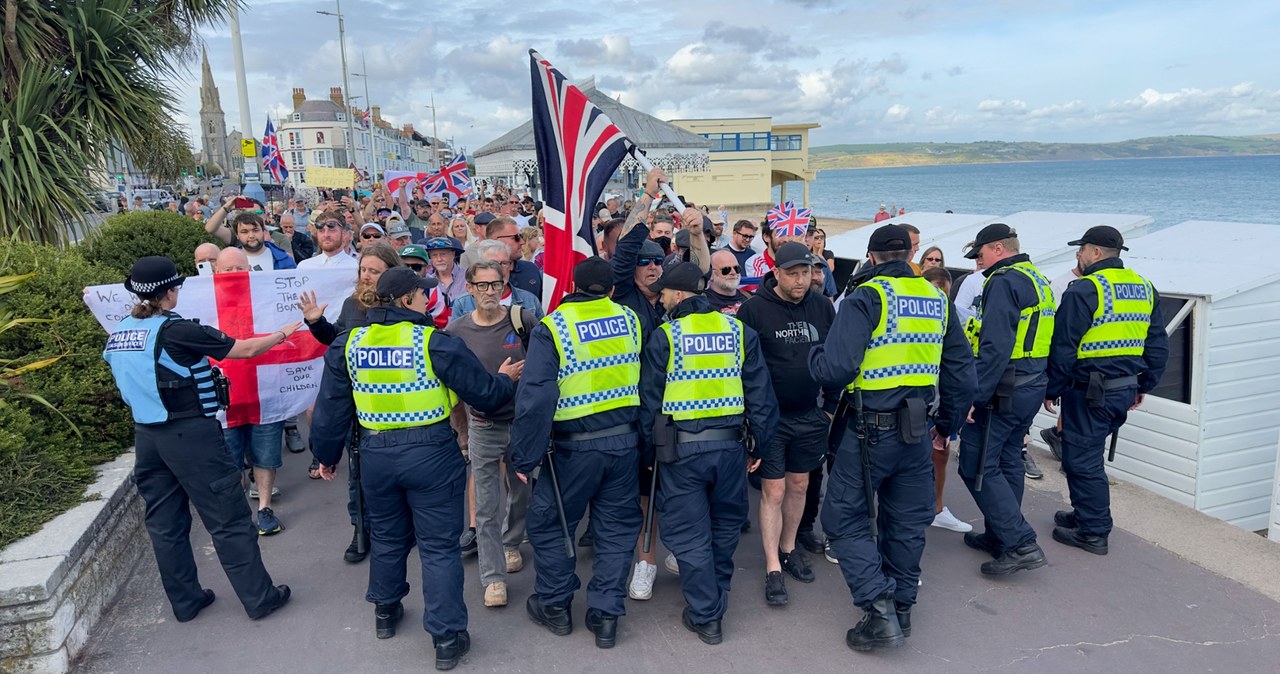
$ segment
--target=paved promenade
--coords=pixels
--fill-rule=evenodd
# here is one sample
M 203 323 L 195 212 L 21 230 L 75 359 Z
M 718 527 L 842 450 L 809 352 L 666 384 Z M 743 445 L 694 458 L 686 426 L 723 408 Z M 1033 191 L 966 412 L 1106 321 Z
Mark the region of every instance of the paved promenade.
M 574 634 L 558 638 L 527 620 L 523 604 L 533 587 L 532 551 L 525 546 L 526 568 L 509 579 L 510 607 L 484 609 L 475 556 L 465 558 L 472 651 L 456 669 L 460 672 L 896 672 L 1265 672 L 1280 667 L 1280 546 L 1124 484 L 1114 487 L 1117 528 L 1110 540 L 1111 555 L 1099 558 L 1050 540 L 1052 512 L 1063 507 L 1064 481 L 1049 455 L 1036 451 L 1047 479 L 1028 483 L 1025 510 L 1049 558 L 1050 566 L 993 581 L 978 574 L 985 556 L 964 546 L 960 534 L 930 528 L 923 564 L 923 585 L 913 618 L 914 632 L 903 649 L 855 654 L 844 645 L 844 634 L 860 616 L 836 567 L 819 557 L 813 563 L 818 580 L 808 586 L 788 579 L 791 603 L 785 608 L 768 608 L 763 599 L 763 559 L 756 527 L 742 538 L 723 645 L 707 647 L 681 626 L 678 578 L 660 569 L 652 601 L 628 601 L 628 615 L 620 621 L 618 647 L 598 651 L 583 624 L 585 597 L 574 602 Z M 280 535 L 261 539 L 264 558 L 277 583 L 291 584 L 294 599 L 281 611 L 259 622 L 250 621 L 236 601 L 202 528 L 193 532 L 202 580 L 219 598 L 192 623 L 176 624 L 163 596 L 148 540 L 137 541 L 149 549 L 115 606 L 107 613 L 78 663 L 79 672 L 229 672 L 234 674 L 308 672 L 400 672 L 432 670 L 430 638 L 421 628 L 422 596 L 416 554 L 409 563 L 411 589 L 399 633 L 393 640 L 375 640 L 371 605 L 363 600 L 368 564 L 348 565 L 341 558 L 352 533 L 345 515 L 345 483 L 309 481 L 304 474 L 309 454 L 286 455 L 279 482 L 283 495 L 275 509 L 286 527 Z M 980 525 L 979 513 L 957 477 L 947 485 L 948 506 L 958 517 Z M 581 549 L 578 574 L 589 579 L 590 550 Z

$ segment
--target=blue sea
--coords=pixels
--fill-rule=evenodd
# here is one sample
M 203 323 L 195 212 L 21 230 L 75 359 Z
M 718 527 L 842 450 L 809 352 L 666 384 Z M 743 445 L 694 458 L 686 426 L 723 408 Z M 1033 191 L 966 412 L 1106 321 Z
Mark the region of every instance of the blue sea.
M 972 213 L 1005 215 L 1024 210 L 1140 214 L 1155 217 L 1154 230 L 1194 219 L 1280 224 L 1280 156 L 1252 156 L 981 164 L 870 169 L 823 170 L 810 188 L 810 204 L 815 215 L 870 220 L 881 203 L 913 211 Z M 788 197 L 800 201 L 802 184 L 790 182 Z

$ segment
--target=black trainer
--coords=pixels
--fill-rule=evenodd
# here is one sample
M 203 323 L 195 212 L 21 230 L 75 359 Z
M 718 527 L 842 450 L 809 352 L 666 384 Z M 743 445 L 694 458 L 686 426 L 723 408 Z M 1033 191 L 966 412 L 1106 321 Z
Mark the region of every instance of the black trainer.
M 846 633 L 846 644 L 854 651 L 869 651 L 873 649 L 899 647 L 905 642 L 905 636 L 897 618 L 896 604 L 891 594 L 885 593 L 873 601 L 858 624 Z
M 790 553 L 779 551 L 779 559 L 782 570 L 798 581 L 804 583 L 811 583 L 815 581 L 815 576 L 806 559 L 802 552 L 794 550 Z
M 536 594 L 529 597 L 526 603 L 527 612 L 532 621 L 545 627 L 554 634 L 561 636 L 566 636 L 572 632 L 572 622 L 569 607 L 547 606 L 541 603 Z
M 974 532 L 966 532 L 963 537 L 964 543 L 969 547 L 989 554 L 994 558 L 998 558 L 1001 554 L 1001 547 L 999 541 L 985 532 L 981 534 Z
M 195 619 L 202 610 L 212 604 L 215 599 L 215 594 L 213 590 L 209 589 L 203 589 L 203 598 L 192 614 L 188 617 L 175 617 L 178 623 L 185 623 Z
M 767 604 L 771 606 L 784 606 L 788 604 L 789 599 L 785 584 L 784 579 L 780 571 L 767 572 L 765 587 L 765 596 Z
M 1054 458 L 1060 462 L 1062 459 L 1062 438 L 1056 428 L 1048 428 L 1040 430 L 1040 436 L 1045 442 Z
M 290 586 L 281 584 L 275 587 L 277 594 L 276 601 L 261 610 L 256 614 L 250 614 L 251 620 L 258 620 L 269 615 L 285 605 L 289 601 L 291 594 Z
M 586 614 L 585 621 L 586 626 L 595 636 L 595 644 L 598 648 L 607 649 L 614 647 L 616 642 L 617 616 L 609 614 L 594 608 L 589 608 Z
M 398 601 L 392 605 L 375 604 L 375 636 L 379 639 L 388 639 L 394 637 L 396 633 L 396 626 L 403 616 L 404 611 L 402 603 Z
M 369 554 L 370 543 L 367 531 L 363 541 L 364 552 L 360 552 L 360 538 L 359 529 L 353 530 L 353 537 L 350 544 L 344 553 L 344 560 L 348 563 L 358 563 L 364 560 Z
M 709 645 L 719 645 L 722 641 L 722 625 L 720 620 L 713 620 L 702 624 L 694 623 L 691 616 L 691 609 L 687 606 L 682 613 L 682 623 L 689 630 L 697 634 L 700 640 Z
M 1032 542 L 1011 550 L 1007 550 L 998 558 L 981 565 L 980 570 L 982 574 L 990 576 L 1002 576 L 1011 574 L 1021 570 L 1028 570 L 1042 567 L 1046 565 L 1047 561 L 1042 549 L 1036 543 Z
M 1069 511 L 1057 511 L 1054 515 L 1054 524 L 1059 527 L 1074 529 L 1078 527 L 1078 523 L 1075 511 L 1071 510 Z
M 1054 528 L 1052 535 L 1055 540 L 1066 545 L 1079 548 L 1096 555 L 1108 555 L 1108 541 L 1107 537 L 1083 533 L 1076 528 L 1070 528 L 1058 526 Z
M 477 550 L 476 529 L 472 527 L 464 531 L 459 540 L 462 555 L 476 554 Z
M 894 604 L 900 628 L 904 637 L 911 637 L 911 611 L 912 605 L 899 602 L 895 600 Z
M 444 671 L 451 670 L 458 664 L 459 660 L 469 652 L 471 643 L 468 631 L 463 630 L 448 638 L 440 639 L 433 638 L 436 654 L 435 666 L 437 670 Z
M 816 555 L 824 554 L 824 544 L 822 539 L 818 538 L 811 529 L 809 530 L 802 530 L 797 533 L 796 540 L 796 545 L 810 553 Z

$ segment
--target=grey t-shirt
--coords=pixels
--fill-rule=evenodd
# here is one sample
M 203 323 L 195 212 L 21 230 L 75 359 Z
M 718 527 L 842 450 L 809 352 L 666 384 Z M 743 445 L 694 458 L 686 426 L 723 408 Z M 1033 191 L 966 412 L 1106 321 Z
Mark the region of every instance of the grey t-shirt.
M 474 322 L 474 313 L 469 313 L 450 324 L 447 329 L 448 333 L 461 339 L 483 364 L 487 372 L 497 374 L 499 366 L 509 357 L 513 363 L 525 360 L 525 351 L 522 341 L 517 335 L 514 326 L 510 320 L 509 307 L 503 307 L 505 315 L 503 320 L 492 326 L 480 326 Z M 512 401 L 497 411 L 486 415 L 473 409 L 469 412 L 474 416 L 497 421 L 512 421 L 514 417 L 514 396 Z M 521 309 L 524 330 L 528 333 L 536 326 L 537 320 L 531 312 L 525 309 Z

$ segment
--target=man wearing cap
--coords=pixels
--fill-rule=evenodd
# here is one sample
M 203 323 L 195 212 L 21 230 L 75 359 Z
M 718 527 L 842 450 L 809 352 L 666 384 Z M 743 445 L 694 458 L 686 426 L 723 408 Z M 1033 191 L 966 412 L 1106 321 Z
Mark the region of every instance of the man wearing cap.
M 560 637 L 572 632 L 571 601 L 580 583 L 565 547 L 573 545 L 572 535 L 590 505 L 590 526 L 595 536 L 592 578 L 587 589 L 586 623 L 600 649 L 615 646 L 618 618 L 625 614 L 625 587 L 634 543 L 641 527 L 642 515 L 638 499 L 639 437 L 637 427 L 641 337 L 640 321 L 633 311 L 610 300 L 614 278 L 609 263 L 594 255 L 574 267 L 575 292 L 566 296 L 558 307 L 531 330 L 525 373 L 516 407 L 510 459 L 522 480 L 546 461 L 541 477 L 535 483 L 527 520 L 528 539 L 535 552 L 536 588 L 525 604 L 530 618 Z M 555 470 L 570 538 L 566 542 L 559 523 L 555 489 L 547 472 Z M 555 452 L 548 455 L 548 438 Z
M 777 431 L 762 453 L 759 519 L 766 566 L 765 597 L 768 605 L 779 606 L 789 603 L 782 571 L 802 583 L 812 583 L 815 578 L 804 553 L 796 550 L 796 538 L 804 508 L 810 471 L 820 467 L 827 453 L 827 433 L 831 417 L 817 405 L 820 388 L 809 372 L 807 362 L 811 346 L 825 342 L 836 313 L 831 302 L 811 288 L 812 271 L 817 263 L 826 264 L 800 243 L 788 242 L 777 248 L 776 268 L 766 276 L 757 294 L 743 304 L 737 315 L 740 321 L 757 333 L 778 404 L 780 418 Z M 822 391 L 828 411 L 834 414 L 840 394 L 838 386 Z
M 192 504 L 212 536 L 220 563 L 245 611 L 253 619 L 262 618 L 284 605 L 290 597 L 290 587 L 274 585 L 262 562 L 255 530 L 241 488 L 240 467 L 234 463 L 223 441 L 216 415 L 221 406 L 216 390 L 218 373 L 210 367 L 209 360 L 254 358 L 285 341 L 302 325 L 297 321 L 265 336 L 235 340 L 217 329 L 180 318 L 174 311 L 184 279 L 168 257 L 150 256 L 137 259 L 124 286 L 140 300 L 110 334 L 103 354 L 136 424 L 134 481 L 145 504 L 145 524 L 152 543 L 164 590 L 178 623 L 192 620 L 215 599 L 214 592 L 200 587 L 190 541 Z
M 1118 429 L 1125 423 L 1127 412 L 1140 406 L 1146 394 L 1157 386 L 1167 364 L 1169 347 L 1158 293 L 1149 280 L 1124 267 L 1119 252 L 1127 250 L 1120 232 L 1106 225 L 1090 228 L 1081 238 L 1067 244 L 1080 247 L 1076 256 L 1081 278 L 1069 284 L 1058 307 L 1050 350 L 1044 408 L 1053 414 L 1056 399 L 1062 402 L 1062 465 L 1067 477 L 1072 509 L 1055 513 L 1053 539 L 1101 556 L 1108 553 L 1108 538 L 1113 525 L 1109 505 L 1109 487 L 1103 465 L 1104 446 L 1109 433 L 1113 449 Z
M 393 246 L 398 249 L 413 242 L 410 230 L 401 217 L 397 214 L 393 213 L 386 220 L 385 225 L 389 242 Z
M 892 217 L 886 210 L 886 205 L 882 203 L 879 206 L 878 212 L 874 215 L 874 222 L 878 223 L 888 219 Z
M 431 269 L 427 273 L 440 282 L 440 288 L 451 301 L 467 294 L 465 274 L 457 265 L 458 256 L 463 252 L 463 248 L 452 239 L 447 237 L 438 237 L 427 240 L 424 246 L 430 258 Z
M 511 400 L 522 365 L 503 362 L 497 375 L 490 374 L 461 340 L 434 329 L 426 311 L 434 279 L 423 279 L 406 267 L 392 267 L 379 277 L 376 289 L 380 304 L 367 310 L 369 325 L 341 334 L 327 352 L 312 433 L 313 450 L 321 465 L 321 477 L 331 480 L 349 433 L 352 414 L 370 434 L 362 440 L 360 477 L 371 529 L 371 560 L 366 600 L 374 604 L 376 637 L 391 638 L 403 613 L 401 601 L 410 589 L 406 577 L 406 558 L 416 542 L 420 554 L 425 606 L 423 624 L 434 640 L 437 669 L 451 669 L 470 648 L 459 542 L 465 505 L 466 465 L 447 419 L 457 399 L 484 411 L 495 411 Z
M 850 404 L 833 421 L 831 442 L 838 445 L 820 521 L 856 604 L 866 615 L 846 636 L 846 644 L 857 652 L 901 645 L 910 631 L 910 612 L 916 598 L 925 533 L 934 518 L 934 479 L 926 415 L 935 395 L 940 399 L 933 422 L 945 437 L 958 429 L 971 403 L 975 380 L 973 361 L 964 332 L 945 295 L 926 280 L 915 275 L 907 263 L 911 246 L 909 233 L 897 225 L 884 225 L 873 232 L 868 245 L 869 264 L 852 280 L 856 287 L 844 298 L 826 342 L 811 349 L 808 366 L 818 384 L 845 388 L 844 401 Z M 878 501 L 878 539 L 873 536 L 869 514 Z
M 647 338 L 642 364 L 640 429 L 642 446 L 656 455 L 656 442 L 673 449 L 659 458 L 662 488 L 656 496 L 662 523 L 659 533 L 663 544 L 677 558 L 686 605 L 681 623 L 707 644 L 720 644 L 734 562 L 733 558 L 748 511 L 746 471 L 760 465 L 754 447 L 766 448 L 772 439 L 778 419 L 777 404 L 755 331 L 733 318 L 714 311 L 702 295 L 705 288 L 703 272 L 695 263 L 687 262 L 675 266 L 652 286 L 671 319 Z
M 1044 395 L 1046 361 L 1053 332 L 1055 303 L 1049 280 L 1021 252 L 1016 232 L 1004 223 L 993 223 L 980 230 L 965 257 L 979 261 L 985 277 L 977 314 L 966 329 L 976 361 L 977 387 L 974 408 L 960 434 L 959 473 L 984 516 L 985 532 L 965 532 L 964 542 L 971 547 L 994 557 L 979 567 L 984 575 L 1000 576 L 1047 565 L 1033 528 L 1026 521 L 1021 511 L 1024 485 L 1023 441 Z M 975 480 L 980 473 L 983 477 L 980 491 Z
M 360 226 L 359 231 L 359 239 L 355 244 L 356 249 L 360 250 L 365 243 L 372 241 L 382 240 L 385 236 L 385 231 L 379 224 L 370 222 Z

